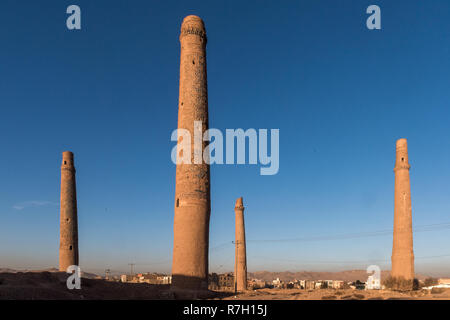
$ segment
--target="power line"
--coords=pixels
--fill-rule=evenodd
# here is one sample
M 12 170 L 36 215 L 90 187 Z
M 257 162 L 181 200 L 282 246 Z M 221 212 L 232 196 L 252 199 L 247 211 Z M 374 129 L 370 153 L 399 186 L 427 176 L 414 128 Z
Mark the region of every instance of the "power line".
M 167 260 L 164 260 L 156 262 L 137 262 L 132 264 L 130 263 L 127 265 L 139 266 L 148 266 L 164 264 L 172 262 L 171 258 Z M 211 248 L 210 247 L 210 251 L 214 251 L 222 248 L 228 245 L 233 244 L 233 241 L 226 241 L 228 242 L 221 243 Z
M 156 262 L 137 262 L 132 264 L 134 268 L 134 266 L 146 266 L 159 265 L 169 263 L 173 261 L 170 259 L 166 259 L 168 260 L 164 260 Z M 228 245 L 233 244 L 233 241 L 226 241 L 228 242 L 221 243 L 211 248 L 210 247 L 210 251 L 215 251 L 224 247 Z M 127 265 L 131 265 L 131 262 L 130 264 Z
M 370 231 L 356 233 L 352 233 L 332 235 L 327 235 L 307 237 L 284 239 L 263 239 L 247 240 L 247 242 L 293 242 L 321 241 L 334 240 L 359 238 L 377 236 L 390 235 L 393 233 L 393 229 L 384 229 L 386 230 Z M 301 263 L 303 264 L 330 263 L 342 264 L 363 263 L 367 263 L 368 261 L 379 262 L 387 262 L 391 259 L 381 260 L 348 261 L 304 261 L 284 259 L 277 259 L 268 257 L 254 256 L 252 258 L 259 258 L 267 260 L 272 260 Z M 433 231 L 443 229 L 450 229 L 450 222 L 446 222 L 442 223 L 432 224 L 418 226 L 414 228 L 413 232 L 422 232 Z M 164 260 L 164 261 L 145 263 L 129 263 L 132 276 L 134 273 L 134 266 L 149 266 L 169 263 L 173 260 Z M 233 245 L 235 241 L 227 241 L 210 248 L 210 251 L 216 252 L 224 248 L 229 245 Z M 450 254 L 443 254 L 445 255 L 422 257 L 417 257 L 414 259 L 427 259 L 434 258 L 449 257 Z M 108 270 L 111 272 L 123 272 L 116 270 Z
M 252 256 L 252 258 L 262 259 L 266 260 L 270 260 L 281 261 L 298 263 L 303 264 L 321 264 L 319 263 L 328 264 L 363 264 L 375 262 L 389 262 L 392 260 L 388 259 L 372 259 L 368 260 L 352 261 L 330 261 L 332 260 L 326 261 L 323 260 L 319 261 L 304 261 L 289 259 L 283 259 L 261 256 Z M 417 259 L 430 259 L 437 258 L 450 257 L 450 254 L 443 254 L 441 255 L 429 256 L 415 257 L 415 261 Z
M 136 263 L 133 265 L 140 266 L 149 266 L 154 265 L 165 264 L 170 262 L 173 260 L 165 260 L 163 261 L 147 263 Z
M 314 236 L 308 237 L 280 239 L 264 239 L 246 240 L 249 242 L 296 242 L 319 241 L 349 239 L 367 237 L 379 236 L 390 235 L 393 233 L 393 229 L 384 229 L 386 230 L 371 231 L 356 233 L 352 233 L 332 235 Z M 445 222 L 447 223 L 442 223 L 426 225 L 419 226 L 414 228 L 413 232 L 422 232 L 433 231 L 443 229 L 450 229 L 450 222 Z M 410 232 L 407 230 L 398 230 L 398 232 Z
M 228 241 L 223 243 L 222 243 L 215 246 L 211 248 L 210 247 L 210 251 L 214 251 L 215 252 L 220 249 L 223 249 L 224 247 L 235 243 L 232 241 Z

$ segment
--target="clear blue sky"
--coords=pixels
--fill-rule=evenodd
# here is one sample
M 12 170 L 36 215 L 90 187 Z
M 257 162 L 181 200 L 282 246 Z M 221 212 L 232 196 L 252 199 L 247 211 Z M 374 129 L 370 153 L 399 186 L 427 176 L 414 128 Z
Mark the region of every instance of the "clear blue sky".
M 210 128 L 280 128 L 280 172 L 274 176 L 259 176 L 259 165 L 211 166 L 211 181 L 210 270 L 219 272 L 232 270 L 234 261 L 234 202 L 239 195 L 244 197 L 249 270 L 338 270 L 364 268 L 373 262 L 390 269 L 392 235 L 315 241 L 259 242 L 250 240 L 305 238 L 392 229 L 393 213 L 395 140 L 408 138 L 414 227 L 450 222 L 450 88 L 450 2 L 446 0 L 422 1 L 124 1 L 57 0 L 29 1 L 2 0 L 0 12 L 0 267 L 41 268 L 58 265 L 60 164 L 62 150 L 74 151 L 77 171 L 80 258 L 82 269 L 99 273 L 106 268 L 127 272 L 129 262 L 137 263 L 136 271 L 171 271 L 175 167 L 170 160 L 170 134 L 177 124 L 179 60 L 179 27 L 184 16 L 195 13 L 204 19 L 208 36 L 207 50 Z M 414 233 L 414 247 L 418 273 L 450 274 L 450 229 Z M 70 31 L 65 27 L 66 9 L 69 4 L 78 4 L 82 11 L 82 31 Z M 381 6 L 382 30 L 368 31 L 365 10 L 371 3 Z

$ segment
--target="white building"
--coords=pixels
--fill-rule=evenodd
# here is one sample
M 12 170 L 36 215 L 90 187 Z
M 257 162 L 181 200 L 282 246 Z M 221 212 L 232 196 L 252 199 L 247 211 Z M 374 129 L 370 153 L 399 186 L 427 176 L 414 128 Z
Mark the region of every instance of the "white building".
M 434 288 L 442 288 L 449 289 L 450 287 L 450 279 L 440 278 L 442 279 L 438 279 L 438 284 L 433 286 L 425 287 L 422 289 L 430 290 Z
M 306 280 L 299 280 L 299 284 L 301 288 L 305 289 L 306 287 Z
M 344 287 L 344 281 L 338 280 L 334 280 L 332 286 L 335 289 L 343 289 Z
M 172 276 L 158 276 L 157 279 L 160 284 L 171 284 Z
M 314 287 L 316 289 L 321 289 L 322 285 L 322 280 L 317 280 L 319 281 L 315 282 Z
M 272 283 L 275 288 L 277 288 L 281 286 L 281 280 L 278 278 L 274 280 L 273 279 Z

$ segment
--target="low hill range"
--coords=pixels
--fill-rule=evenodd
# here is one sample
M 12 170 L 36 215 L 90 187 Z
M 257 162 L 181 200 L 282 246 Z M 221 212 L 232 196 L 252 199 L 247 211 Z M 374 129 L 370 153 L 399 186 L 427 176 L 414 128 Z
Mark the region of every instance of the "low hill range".
M 53 273 L 57 272 L 61 272 L 56 268 L 49 268 L 37 270 L 30 270 L 26 269 L 22 270 L 18 270 L 9 268 L 0 268 L 0 273 L 26 273 L 30 272 L 34 273 L 47 272 Z M 82 278 L 93 279 L 99 278 L 99 276 L 93 273 L 83 272 L 82 270 Z
M 277 272 L 269 271 L 263 271 L 249 272 L 247 276 L 251 279 L 257 279 L 270 282 L 273 280 L 278 278 L 283 281 L 286 282 L 297 280 L 341 280 L 351 282 L 358 280 L 365 282 L 369 275 L 365 270 L 345 270 L 347 271 L 331 272 L 301 271 L 294 272 L 290 271 Z M 50 268 L 38 270 L 17 270 L 9 268 L 0 268 L 0 273 L 16 273 L 23 272 L 21 273 L 32 272 L 59 272 L 59 270 L 55 268 Z M 82 272 L 82 278 L 95 279 L 100 277 L 93 273 Z M 390 272 L 389 270 L 383 270 L 381 273 L 381 280 L 385 279 L 389 276 Z M 425 280 L 428 276 L 420 274 L 416 274 L 416 278 L 420 280 Z
M 369 275 L 365 270 L 347 270 L 349 271 L 329 272 L 320 272 L 308 271 L 290 272 L 292 271 L 276 272 L 265 271 L 249 272 L 248 274 L 249 278 L 259 279 L 266 281 L 271 281 L 278 278 L 283 281 L 286 282 L 297 280 L 341 280 L 351 282 L 358 280 L 365 282 Z M 381 273 L 381 280 L 385 279 L 389 277 L 390 271 L 384 269 Z M 427 278 L 427 276 L 416 274 L 416 279 L 423 280 Z

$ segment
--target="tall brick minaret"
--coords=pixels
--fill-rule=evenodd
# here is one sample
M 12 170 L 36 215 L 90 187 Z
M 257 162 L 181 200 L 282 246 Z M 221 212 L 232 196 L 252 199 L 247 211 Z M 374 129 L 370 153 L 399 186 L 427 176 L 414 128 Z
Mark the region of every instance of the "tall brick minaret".
M 60 238 L 59 261 L 59 270 L 65 272 L 70 265 L 79 265 L 78 238 L 77 207 L 75 170 L 74 163 L 74 157 L 73 153 L 69 151 L 64 151 L 63 156 L 61 170 L 61 187 L 60 210 Z
M 235 291 L 239 291 L 238 292 L 247 290 L 247 270 L 246 247 L 245 232 L 244 213 L 243 198 L 241 197 L 237 199 L 235 207 Z
M 191 15 L 184 18 L 181 28 L 180 41 L 181 45 L 180 66 L 178 128 L 188 130 L 191 135 L 191 164 L 183 163 L 176 165 L 176 178 L 173 255 L 172 274 L 172 288 L 199 290 L 208 288 L 208 261 L 209 239 L 210 203 L 210 176 L 209 165 L 202 160 L 200 164 L 194 162 L 194 120 L 202 124 L 201 136 L 208 128 L 208 106 L 206 60 L 206 33 L 203 21 L 199 17 Z M 207 145 L 207 141 L 201 141 L 202 151 Z M 178 149 L 177 158 L 183 157 Z
M 394 226 L 391 276 L 396 278 L 401 277 L 410 280 L 414 279 L 414 264 L 413 243 L 412 220 L 411 198 L 409 169 L 407 143 L 407 139 L 399 139 L 396 144 L 396 162 L 394 170 L 395 174 Z

